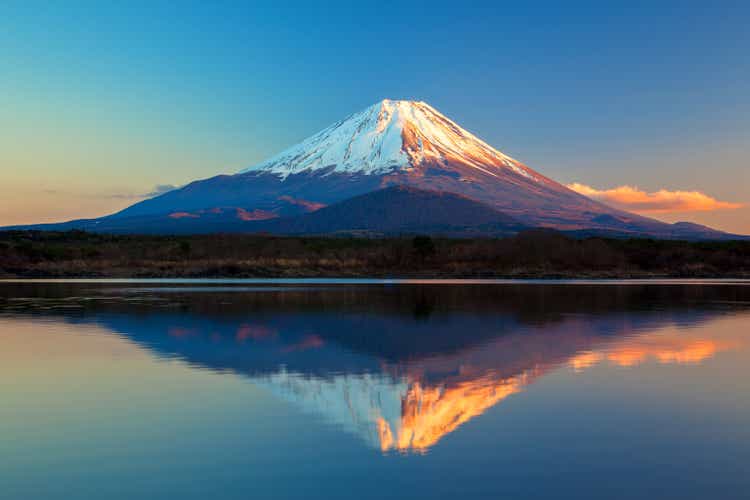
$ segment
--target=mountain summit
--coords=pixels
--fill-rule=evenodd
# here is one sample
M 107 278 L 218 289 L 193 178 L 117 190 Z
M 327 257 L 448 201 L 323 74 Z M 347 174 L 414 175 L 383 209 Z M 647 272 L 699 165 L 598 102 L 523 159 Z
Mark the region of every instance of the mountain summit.
M 578 193 L 532 169 L 484 142 L 423 101 L 383 100 L 332 125 L 263 162 L 232 175 L 217 175 L 140 202 L 104 218 L 32 227 L 52 229 L 79 229 L 107 232 L 170 233 L 214 232 L 271 232 L 281 234 L 362 233 L 381 234 L 426 232 L 456 235 L 503 235 L 528 227 L 544 227 L 584 234 L 707 239 L 731 236 L 706 228 L 669 224 L 616 209 Z
M 376 175 L 399 171 L 408 171 L 430 162 L 445 163 L 458 162 L 491 175 L 497 169 L 510 169 L 520 175 L 534 179 L 534 174 L 520 163 L 498 151 L 465 130 L 425 102 L 385 99 L 330 126 L 309 138 L 262 163 L 240 172 L 272 172 L 285 177 L 289 175 L 306 171 L 314 171 L 333 167 L 332 172 Z

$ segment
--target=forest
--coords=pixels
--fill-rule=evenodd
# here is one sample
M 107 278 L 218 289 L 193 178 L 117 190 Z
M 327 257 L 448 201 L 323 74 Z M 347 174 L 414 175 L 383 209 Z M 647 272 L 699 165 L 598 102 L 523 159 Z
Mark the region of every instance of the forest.
M 637 239 L 573 238 L 553 230 L 530 230 L 505 238 L 454 239 L 415 235 L 387 238 L 298 237 L 240 234 L 177 236 L 110 235 L 77 231 L 0 231 L 0 277 L 7 278 L 220 278 L 366 277 L 381 278 L 640 278 L 654 277 L 737 278 L 750 277 L 750 241 L 688 241 Z

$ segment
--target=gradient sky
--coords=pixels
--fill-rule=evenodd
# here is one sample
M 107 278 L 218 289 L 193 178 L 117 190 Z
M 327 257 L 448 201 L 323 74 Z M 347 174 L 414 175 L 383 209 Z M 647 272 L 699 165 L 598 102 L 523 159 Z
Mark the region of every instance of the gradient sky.
M 0 224 L 45 222 L 104 215 L 141 199 L 160 185 L 180 185 L 194 179 L 238 171 L 383 98 L 424 100 L 497 148 L 560 182 L 583 184 L 627 204 L 614 188 L 632 186 L 648 192 L 700 191 L 720 202 L 693 212 L 689 203 L 648 214 L 667 220 L 692 220 L 735 232 L 750 233 L 750 3 L 746 2 L 597 2 L 518 2 L 467 7 L 458 2 L 401 3 L 375 2 L 285 6 L 278 2 L 244 4 L 236 2 L 147 2 L 78 2 L 2 2 L 0 15 Z M 653 195 L 658 204 L 665 195 Z

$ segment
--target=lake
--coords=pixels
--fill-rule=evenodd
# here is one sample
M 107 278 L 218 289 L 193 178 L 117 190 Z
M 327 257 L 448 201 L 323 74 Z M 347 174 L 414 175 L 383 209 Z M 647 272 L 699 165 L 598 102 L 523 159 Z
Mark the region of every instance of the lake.
M 573 282 L 338 280 L 79 280 L 0 283 L 0 499 L 285 498 L 325 499 L 416 498 L 742 499 L 750 497 L 750 287 L 747 281 L 639 281 Z

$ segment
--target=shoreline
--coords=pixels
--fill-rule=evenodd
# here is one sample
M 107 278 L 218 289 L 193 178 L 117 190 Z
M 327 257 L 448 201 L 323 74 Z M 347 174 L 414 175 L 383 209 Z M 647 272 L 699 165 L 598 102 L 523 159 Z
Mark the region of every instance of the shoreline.
M 750 285 L 750 277 L 624 277 L 528 277 L 524 278 L 492 277 L 475 278 L 465 277 L 344 277 L 313 277 L 242 278 L 230 277 L 207 277 L 203 278 L 187 277 L 44 277 L 25 278 L 21 277 L 0 278 L 0 284 L 17 284 L 30 283 L 51 284 L 60 283 L 83 284 L 87 283 L 182 284 L 319 284 L 323 285 L 416 284 L 437 284 L 561 284 L 662 284 L 666 285 L 701 284 L 729 284 Z

